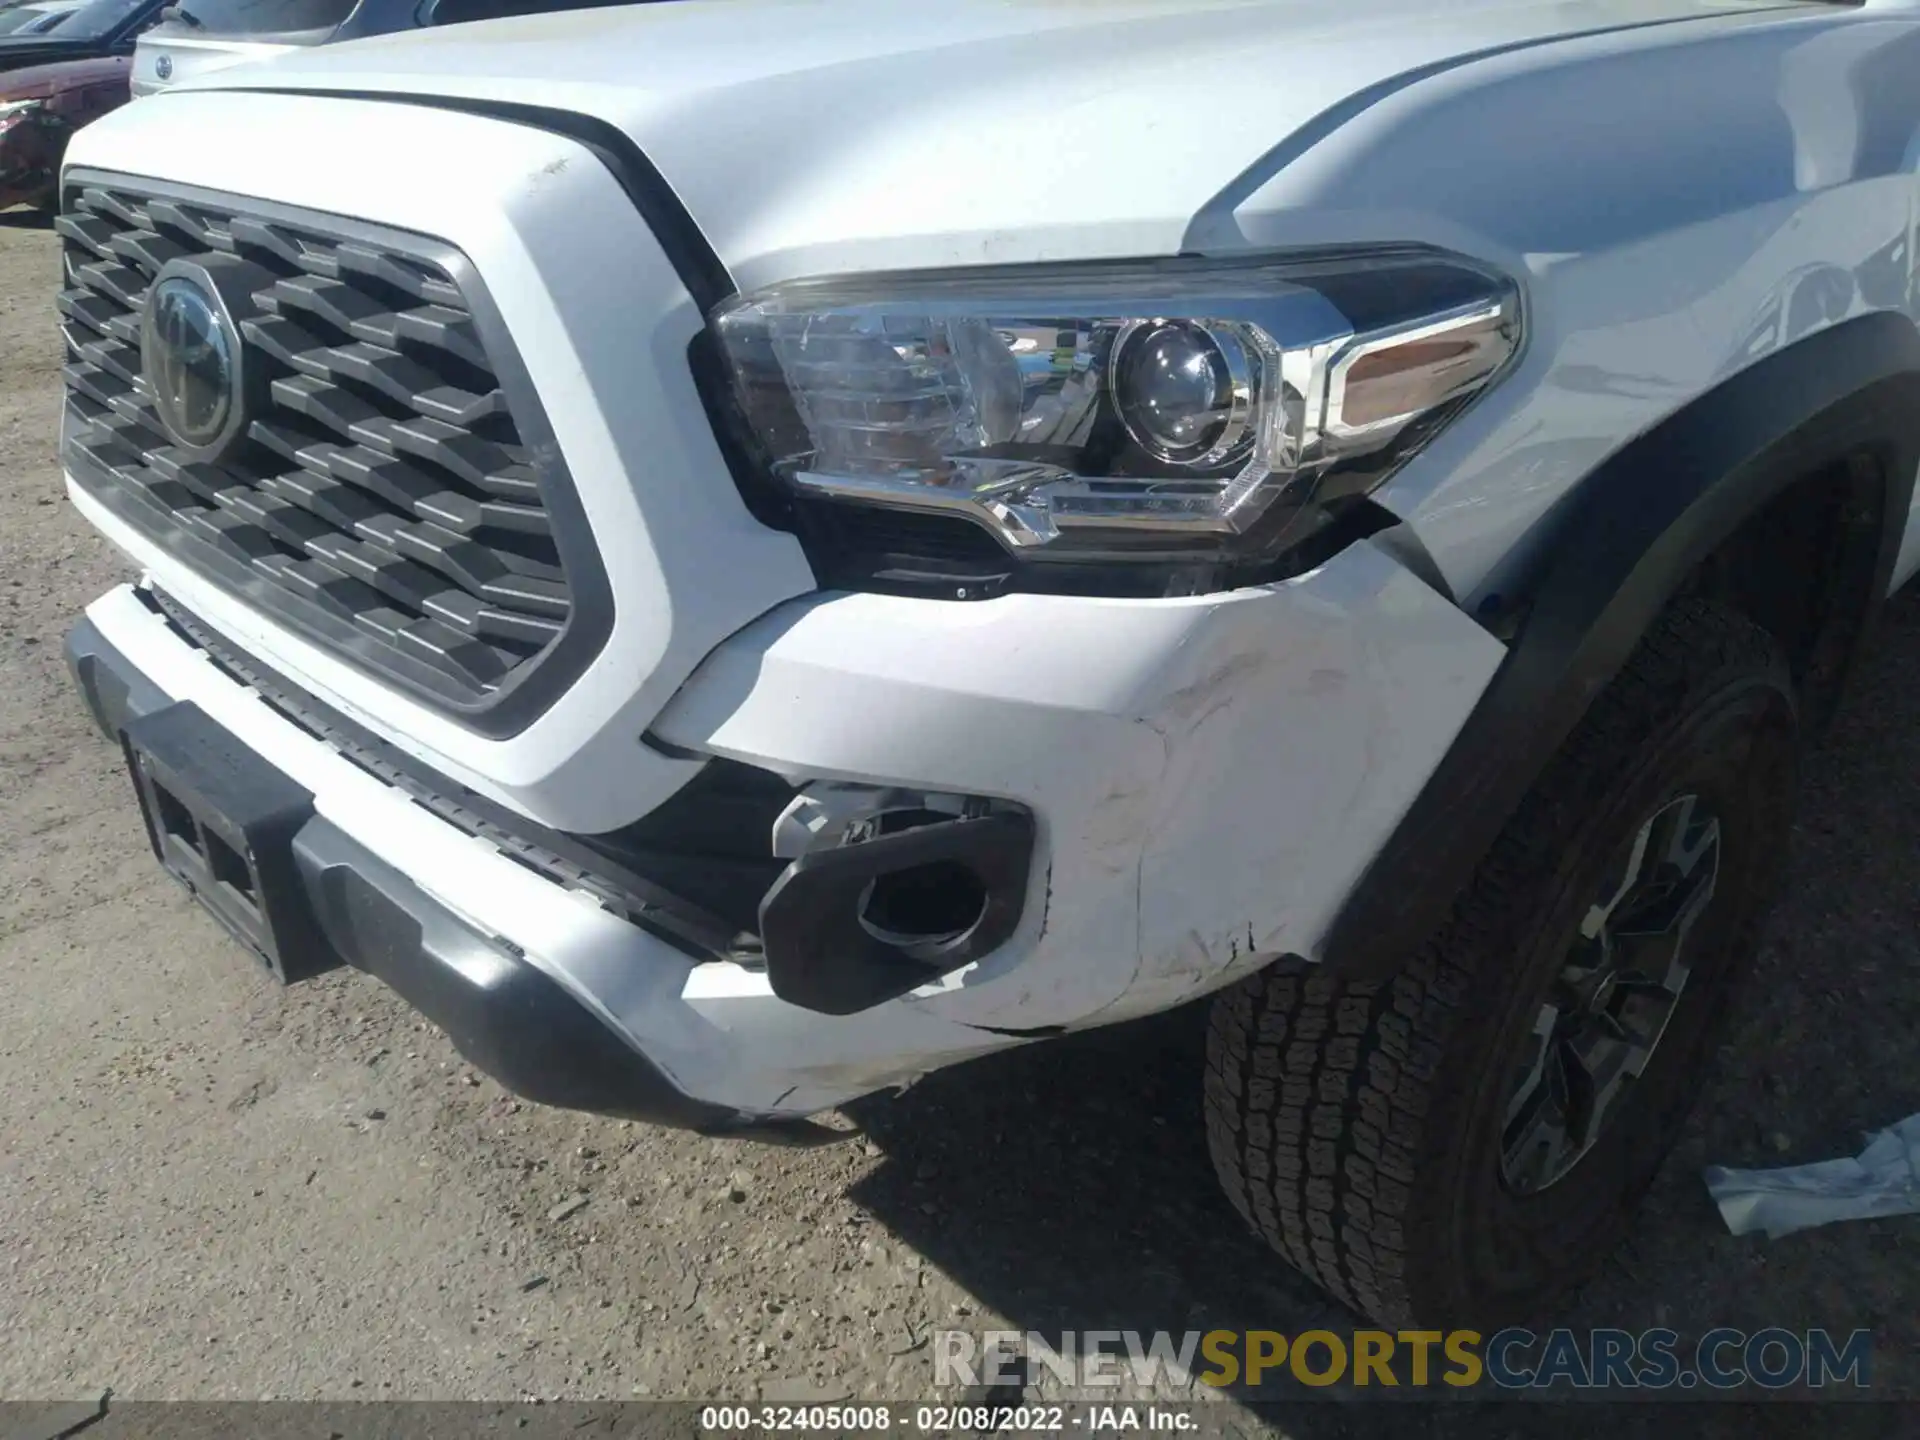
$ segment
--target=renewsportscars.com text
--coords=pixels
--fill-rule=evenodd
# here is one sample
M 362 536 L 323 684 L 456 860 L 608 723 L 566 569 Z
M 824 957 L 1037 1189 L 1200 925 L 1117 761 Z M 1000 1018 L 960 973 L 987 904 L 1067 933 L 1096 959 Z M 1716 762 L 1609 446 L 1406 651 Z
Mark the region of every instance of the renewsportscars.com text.
M 1670 1329 L 1502 1330 L 1496 1332 L 1355 1330 L 1159 1332 L 935 1332 L 932 1353 L 936 1384 L 1015 1385 L 1047 1375 L 1063 1387 L 1099 1389 L 1121 1385 L 1247 1387 L 1290 1383 L 1313 1388 L 1344 1386 L 1363 1388 L 1489 1387 L 1507 1390 L 1777 1390 L 1795 1387 L 1867 1389 L 1871 1382 L 1872 1333 L 1770 1328 L 1750 1331 L 1719 1327 L 1689 1339 Z

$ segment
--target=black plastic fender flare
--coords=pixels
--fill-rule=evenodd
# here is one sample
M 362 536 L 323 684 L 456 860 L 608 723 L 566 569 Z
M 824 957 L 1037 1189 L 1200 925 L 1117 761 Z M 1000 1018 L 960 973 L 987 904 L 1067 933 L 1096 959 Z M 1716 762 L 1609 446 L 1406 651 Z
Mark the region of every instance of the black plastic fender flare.
M 1329 972 L 1358 981 L 1386 979 L 1435 932 L 1526 793 L 1667 602 L 1697 567 L 1748 518 L 1800 478 L 1853 456 L 1871 457 L 1883 505 L 1876 567 L 1839 663 L 1844 675 L 1890 582 L 1920 462 L 1920 332 L 1903 314 L 1880 312 L 1835 325 L 1755 363 L 1612 454 L 1565 502 L 1522 596 L 1525 617 L 1500 667 L 1442 761 L 1321 938 L 1320 959 Z

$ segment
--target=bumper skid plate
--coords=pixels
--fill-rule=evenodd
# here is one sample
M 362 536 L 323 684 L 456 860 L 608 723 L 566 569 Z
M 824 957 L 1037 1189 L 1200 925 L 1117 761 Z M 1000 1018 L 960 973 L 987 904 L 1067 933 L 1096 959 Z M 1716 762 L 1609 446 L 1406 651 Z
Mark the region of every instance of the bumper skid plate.
M 155 854 L 224 926 L 284 980 L 299 980 L 345 963 L 383 981 L 446 1033 L 464 1057 L 509 1090 L 534 1102 L 728 1136 L 804 1145 L 844 1139 L 847 1133 L 794 1117 L 766 1118 L 690 1097 L 590 1009 L 505 939 L 481 933 L 320 813 L 310 793 L 190 703 L 175 703 L 85 620 L 66 641 L 69 667 L 97 726 L 125 751 Z

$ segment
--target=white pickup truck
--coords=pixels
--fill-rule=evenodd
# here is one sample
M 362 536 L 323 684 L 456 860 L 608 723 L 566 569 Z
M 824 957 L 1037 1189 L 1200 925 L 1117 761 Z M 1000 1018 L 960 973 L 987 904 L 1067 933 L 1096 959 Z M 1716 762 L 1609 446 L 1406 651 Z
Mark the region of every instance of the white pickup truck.
M 117 112 L 75 138 L 63 177 L 66 472 L 73 503 L 145 572 L 90 606 L 68 649 L 86 703 L 124 753 L 156 855 L 285 980 L 350 963 L 387 981 L 507 1086 L 538 1101 L 729 1134 L 823 1140 L 818 1113 L 981 1053 L 1214 997 L 1201 1113 L 1230 1199 L 1290 1263 L 1383 1323 L 1481 1323 L 1534 1312 L 1606 1254 L 1672 1140 L 1775 885 L 1793 814 L 1796 758 L 1831 710 L 1882 597 L 1914 568 L 1920 389 L 1914 234 L 1920 149 L 1920 18 L 1909 5 L 1716 0 L 1110 0 L 701 0 L 391 36 L 224 71 Z

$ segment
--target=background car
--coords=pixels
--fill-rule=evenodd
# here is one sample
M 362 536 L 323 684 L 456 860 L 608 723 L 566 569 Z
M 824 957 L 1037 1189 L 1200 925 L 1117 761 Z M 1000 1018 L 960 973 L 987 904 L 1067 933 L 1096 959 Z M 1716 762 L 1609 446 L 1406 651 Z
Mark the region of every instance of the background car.
M 61 161 L 71 135 L 80 127 L 130 100 L 130 57 L 120 55 L 68 61 L 0 73 L 0 211 L 23 205 L 41 209 L 52 208 Z
M 10 0 L 0 0 L 0 72 L 73 60 L 132 55 L 137 36 L 160 17 L 164 0 Z
M 80 7 L 84 0 L 46 0 L 42 3 L 19 3 L 0 6 L 0 34 L 28 34 L 45 33 L 56 28 L 65 17 Z
M 159 91 L 192 76 L 304 47 L 424 27 L 633 2 L 629 0 L 183 0 L 162 11 L 161 22 L 139 40 L 132 76 L 132 93 L 139 97 Z

